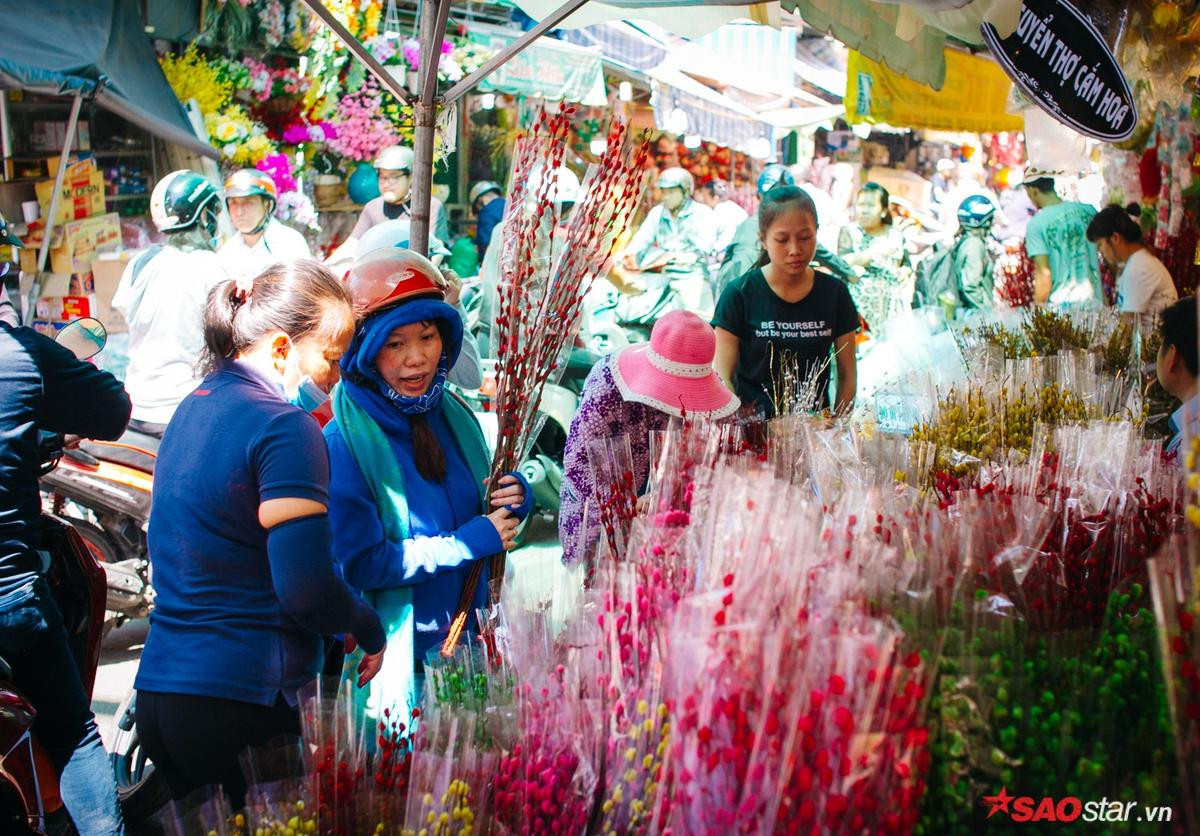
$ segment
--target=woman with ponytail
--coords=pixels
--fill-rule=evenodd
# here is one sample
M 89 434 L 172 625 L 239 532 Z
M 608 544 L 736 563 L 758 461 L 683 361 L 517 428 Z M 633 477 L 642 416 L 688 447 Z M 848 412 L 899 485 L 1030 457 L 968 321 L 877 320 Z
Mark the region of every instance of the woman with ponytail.
M 480 426 L 468 407 L 445 388 L 447 373 L 458 357 L 463 341 L 463 321 L 455 309 L 443 301 L 447 281 L 430 261 L 408 250 L 383 247 L 356 261 L 347 285 L 363 318 L 341 363 L 342 381 L 333 396 L 334 420 L 324 428 L 331 469 L 331 514 L 335 555 L 350 586 L 365 593 L 384 619 L 390 650 L 381 675 L 372 684 L 368 710 L 374 717 L 388 707 L 392 716 L 405 716 L 421 697 L 424 659 L 445 638 L 474 562 L 514 547 L 517 523 L 529 512 L 532 498 L 524 479 L 507 474 L 489 497 L 485 493 L 491 458 Z M 488 589 L 486 567 L 474 607 L 484 607 Z
M 358 671 L 360 687 L 382 667 L 385 638 L 380 620 L 370 606 L 350 590 L 333 566 L 329 517 L 329 463 L 317 422 L 299 406 L 306 391 L 328 391 L 338 380 L 338 362 L 353 334 L 354 318 L 347 291 L 325 267 L 310 260 L 275 265 L 244 286 L 226 280 L 209 294 L 204 320 L 206 378 L 181 403 L 165 433 L 157 459 L 148 543 L 157 598 L 136 682 L 139 695 L 135 714 L 142 743 L 177 800 L 206 785 L 222 784 L 236 810 L 242 806 L 245 788 L 238 757 L 245 747 L 265 744 L 277 735 L 299 735 L 298 690 L 314 679 L 323 664 L 321 635 L 347 634 L 367 652 Z
M 822 411 L 832 406 L 836 412 L 846 414 L 853 408 L 856 390 L 856 353 L 857 310 L 845 283 L 810 266 L 817 246 L 818 214 L 810 195 L 796 186 L 779 186 L 764 194 L 758 213 L 759 233 L 764 252 L 758 266 L 727 286 L 718 302 L 712 323 L 716 333 L 715 370 L 745 405 L 754 405 L 766 419 L 781 411 Z M 808 382 L 801 392 L 809 402 L 778 403 L 777 394 L 793 385 L 784 382 L 789 379 Z M 830 399 L 830 367 L 836 370 L 835 397 Z
M 1114 204 L 1104 208 L 1093 217 L 1087 226 L 1087 239 L 1096 245 L 1100 256 L 1114 269 L 1120 270 L 1117 280 L 1117 307 L 1124 317 L 1139 324 L 1143 335 L 1152 334 L 1158 313 L 1178 299 L 1178 294 L 1171 276 L 1164 264 L 1142 243 L 1142 230 L 1135 218 L 1140 217 L 1140 208 L 1136 203 L 1124 208 Z

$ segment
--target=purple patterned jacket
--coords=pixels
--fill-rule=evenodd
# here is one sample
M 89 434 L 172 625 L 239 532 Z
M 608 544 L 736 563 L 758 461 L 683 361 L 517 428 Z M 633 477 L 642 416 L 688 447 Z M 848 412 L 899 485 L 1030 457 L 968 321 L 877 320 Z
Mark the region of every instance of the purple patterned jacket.
M 600 513 L 596 502 L 593 476 L 586 452 L 590 441 L 629 435 L 635 484 L 643 487 L 648 479 L 650 466 L 649 458 L 650 432 L 667 428 L 670 416 L 643 404 L 625 401 L 618 390 L 611 371 L 612 354 L 598 361 L 587 377 L 578 410 L 571 424 L 564 455 L 564 477 L 561 489 L 559 520 L 559 534 L 563 549 L 562 562 L 571 564 L 589 554 L 601 537 Z M 587 519 L 582 518 L 587 504 Z

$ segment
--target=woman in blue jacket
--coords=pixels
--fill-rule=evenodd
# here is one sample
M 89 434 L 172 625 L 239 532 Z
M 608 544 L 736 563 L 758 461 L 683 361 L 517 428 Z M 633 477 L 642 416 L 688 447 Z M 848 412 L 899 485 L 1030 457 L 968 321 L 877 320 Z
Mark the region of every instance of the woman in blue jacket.
M 446 375 L 458 356 L 464 335 L 461 316 L 443 301 L 446 284 L 438 269 L 418 254 L 388 247 L 357 261 L 348 283 L 359 310 L 366 314 L 341 362 L 343 380 L 333 396 L 334 420 L 324 429 L 331 465 L 331 515 L 335 555 L 350 586 L 367 594 L 385 622 L 391 650 L 379 677 L 373 682 L 368 710 L 375 715 L 386 706 L 404 712 L 419 699 L 424 658 L 444 640 L 474 562 L 513 548 L 518 520 L 528 513 L 531 497 L 522 479 L 505 475 L 489 498 L 484 492 L 491 459 L 479 424 L 468 408 L 445 389 Z M 473 606 L 485 605 L 488 581 L 486 567 Z

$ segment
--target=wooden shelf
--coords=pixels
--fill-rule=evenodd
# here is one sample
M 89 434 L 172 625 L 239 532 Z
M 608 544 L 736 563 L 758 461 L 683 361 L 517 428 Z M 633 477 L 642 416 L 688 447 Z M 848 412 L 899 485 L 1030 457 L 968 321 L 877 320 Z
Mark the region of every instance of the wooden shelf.
M 7 101 L 7 108 L 14 110 L 24 110 L 28 111 L 41 110 L 69 110 L 73 97 L 58 101 L 35 102 L 21 101 Z
M 94 155 L 97 159 L 106 158 L 139 157 L 145 158 L 150 157 L 152 153 L 150 149 L 120 149 L 122 150 L 102 151 L 94 151 Z

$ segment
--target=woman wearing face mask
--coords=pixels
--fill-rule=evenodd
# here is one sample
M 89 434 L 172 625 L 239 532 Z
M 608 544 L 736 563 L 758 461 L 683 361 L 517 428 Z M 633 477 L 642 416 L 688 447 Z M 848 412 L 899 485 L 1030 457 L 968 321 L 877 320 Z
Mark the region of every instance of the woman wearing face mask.
M 212 290 L 204 316 L 206 378 L 180 405 L 167 429 L 158 456 L 148 539 L 157 599 L 137 678 L 137 721 L 142 743 L 177 800 L 201 786 L 221 783 L 237 810 L 246 792 L 237 754 L 281 734 L 298 734 L 297 690 L 317 676 L 322 662 L 321 635 L 345 633 L 357 640 L 367 654 L 359 668 L 361 686 L 381 668 L 386 637 L 376 613 L 350 590 L 335 570 L 330 549 L 328 460 L 316 421 L 296 405 L 305 389 L 329 390 L 338 379 L 338 362 L 354 331 L 353 311 L 345 288 L 319 263 L 303 260 L 273 267 L 240 288 L 230 280 Z
M 856 202 L 857 222 L 841 229 L 838 242 L 838 253 L 855 271 L 849 275 L 851 297 L 870 328 L 876 332 L 893 316 L 910 308 L 913 288 L 904 235 L 893 223 L 889 193 L 883 186 L 869 181 L 860 189 Z
M 855 333 L 858 325 L 857 310 L 844 283 L 809 266 L 816 248 L 817 218 L 814 202 L 801 188 L 786 186 L 773 189 L 764 196 L 757 215 L 764 255 L 758 266 L 730 284 L 722 294 L 712 323 L 718 336 L 714 368 L 744 404 L 756 404 L 765 417 L 773 417 L 781 408 L 792 411 L 821 410 L 829 407 L 830 364 L 837 368 L 835 410 L 844 414 L 852 408 L 856 389 Z M 785 371 L 798 380 L 811 380 L 812 401 L 807 403 L 777 403 Z
M 385 621 L 391 649 L 382 674 L 372 686 L 370 709 L 376 712 L 387 706 L 402 717 L 420 695 L 424 658 L 444 640 L 474 562 L 513 548 L 518 521 L 529 512 L 532 498 L 523 480 L 508 474 L 489 497 L 484 491 L 491 461 L 481 429 L 469 408 L 445 388 L 446 375 L 460 352 L 464 328 L 458 312 L 444 302 L 445 281 L 435 266 L 414 252 L 387 247 L 357 260 L 348 283 L 363 319 L 341 363 L 342 381 L 332 398 L 335 420 L 324 429 L 331 463 L 331 515 L 335 553 L 348 583 L 371 599 Z M 485 605 L 488 578 L 486 568 L 473 606 Z

